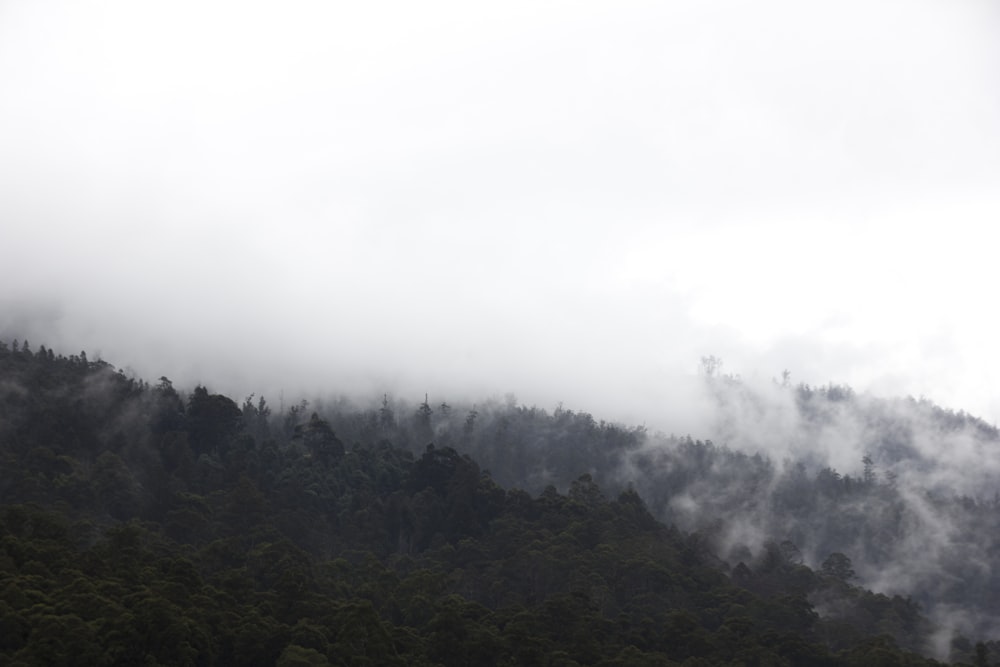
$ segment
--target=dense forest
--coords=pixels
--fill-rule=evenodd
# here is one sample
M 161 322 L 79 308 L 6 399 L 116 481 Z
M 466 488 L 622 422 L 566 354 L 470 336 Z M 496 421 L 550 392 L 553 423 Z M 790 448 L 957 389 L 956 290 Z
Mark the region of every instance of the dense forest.
M 151 384 L 82 353 L 67 357 L 21 340 L 0 346 L 0 665 L 845 665 L 1000 664 L 998 555 L 997 430 L 979 420 L 920 400 L 860 397 L 846 387 L 752 386 L 736 377 L 706 372 L 705 387 L 717 407 L 711 433 L 668 435 L 596 420 L 588 413 L 522 406 L 513 398 L 478 403 L 408 402 L 387 395 L 371 406 L 330 399 L 274 409 L 264 397 L 233 399 L 204 387 L 176 388 L 166 376 Z M 853 469 L 838 469 L 825 450 L 852 460 Z

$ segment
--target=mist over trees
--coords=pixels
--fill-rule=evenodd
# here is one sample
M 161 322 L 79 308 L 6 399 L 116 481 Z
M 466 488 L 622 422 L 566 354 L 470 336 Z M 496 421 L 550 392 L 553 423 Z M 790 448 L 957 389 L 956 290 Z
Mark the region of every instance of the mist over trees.
M 865 397 L 844 386 L 808 387 L 782 379 L 756 386 L 713 366 L 704 379 L 716 408 L 709 433 L 670 435 L 603 421 L 560 405 L 552 411 L 519 404 L 514 396 L 468 403 L 461 397 L 425 397 L 414 403 L 387 394 L 365 406 L 346 399 L 305 401 L 285 408 L 253 394 L 238 401 L 201 386 L 177 389 L 166 376 L 151 384 L 81 353 L 66 357 L 23 341 L 0 342 L 0 643 L 2 662 L 129 664 L 151 659 L 163 664 L 805 664 L 811 665 L 934 664 L 932 658 L 988 665 L 1000 659 L 997 561 L 997 430 L 979 419 L 920 400 Z

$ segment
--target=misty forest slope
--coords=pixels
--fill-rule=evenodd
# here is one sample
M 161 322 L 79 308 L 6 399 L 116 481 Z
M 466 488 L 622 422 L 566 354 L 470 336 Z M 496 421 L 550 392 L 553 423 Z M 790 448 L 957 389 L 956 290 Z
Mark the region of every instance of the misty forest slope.
M 734 378 L 705 378 L 718 411 L 711 442 L 649 434 L 560 408 L 552 413 L 508 401 L 466 406 L 386 400 L 369 410 L 340 402 L 273 412 L 264 399 L 235 401 L 199 386 L 184 396 L 164 377 L 152 386 L 82 354 L 67 357 L 13 342 L 0 349 L 0 664 L 517 665 L 930 665 L 939 659 L 989 665 L 1000 659 L 1000 646 L 991 642 L 996 608 L 997 503 L 990 494 L 998 434 L 985 423 L 923 402 L 875 400 L 837 387 L 750 387 Z M 834 469 L 822 446 L 849 442 L 864 452 L 849 475 Z M 949 462 L 937 456 L 940 446 L 958 453 Z M 779 465 L 762 452 L 787 454 Z

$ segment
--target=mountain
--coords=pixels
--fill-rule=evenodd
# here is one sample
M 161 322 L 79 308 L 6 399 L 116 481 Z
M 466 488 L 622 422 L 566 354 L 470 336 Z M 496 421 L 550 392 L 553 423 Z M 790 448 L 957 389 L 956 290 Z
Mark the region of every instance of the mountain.
M 937 659 L 989 664 L 1000 656 L 991 639 L 995 500 L 987 498 L 996 430 L 974 418 L 919 401 L 892 401 L 856 396 L 846 388 L 752 387 L 735 378 L 705 378 L 718 405 L 712 441 L 652 434 L 561 408 L 551 413 L 510 400 L 473 405 L 384 400 L 367 408 L 344 401 L 298 405 L 275 413 L 264 398 L 237 401 L 201 386 L 182 392 L 163 376 L 152 386 L 84 353 L 67 357 L 14 341 L 0 350 L 0 664 L 565 665 L 933 665 Z M 837 472 L 822 450 L 849 426 L 862 441 L 861 472 Z M 982 464 L 960 479 L 934 446 L 959 447 Z M 767 436 L 781 441 L 780 449 L 757 446 Z

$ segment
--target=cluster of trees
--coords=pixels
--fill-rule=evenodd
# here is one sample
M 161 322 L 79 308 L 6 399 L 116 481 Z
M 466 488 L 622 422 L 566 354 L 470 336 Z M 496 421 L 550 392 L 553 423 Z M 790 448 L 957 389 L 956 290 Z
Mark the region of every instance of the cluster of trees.
M 553 411 L 518 404 L 513 398 L 470 405 L 423 402 L 416 406 L 385 398 L 380 406 L 365 410 L 346 404 L 325 405 L 324 414 L 336 432 L 352 443 L 384 439 L 417 455 L 428 441 L 448 444 L 477 461 L 503 487 L 516 486 L 536 495 L 550 485 L 564 493 L 579 474 L 588 474 L 611 495 L 635 488 L 658 520 L 703 537 L 716 555 L 731 566 L 760 554 L 766 542 L 792 541 L 801 551 L 804 563 L 817 569 L 830 554 L 840 552 L 851 557 L 859 584 L 915 600 L 938 625 L 961 635 L 988 637 L 1000 626 L 1000 501 L 995 471 L 1000 468 L 1000 436 L 996 428 L 964 412 L 946 410 L 924 399 L 883 399 L 856 394 L 849 386 L 792 385 L 787 377 L 765 391 L 716 370 L 706 378 L 708 392 L 718 404 L 716 424 L 705 424 L 714 440 L 649 433 L 645 429 L 595 420 L 591 415 L 558 407 Z M 837 471 L 826 458 L 830 450 L 855 451 L 854 461 Z M 948 641 L 939 640 L 938 652 L 947 652 Z
M 813 570 L 790 539 L 721 554 L 710 532 L 682 530 L 657 520 L 648 491 L 597 475 L 643 452 L 644 433 L 561 409 L 551 414 L 510 401 L 464 409 L 424 402 L 412 409 L 388 399 L 370 411 L 338 405 L 312 411 L 304 403 L 275 415 L 264 399 L 236 401 L 198 386 L 185 396 L 164 377 L 152 386 L 82 354 L 67 358 L 22 344 L 0 346 L 0 664 L 563 665 L 933 665 L 926 653 L 932 628 L 913 600 L 876 594 L 856 586 L 852 560 L 835 549 Z M 986 664 L 1000 655 L 992 644 L 958 640 L 951 658 Z M 675 455 L 686 462 L 718 455 L 705 443 L 678 441 Z M 686 488 L 686 475 L 663 482 Z

